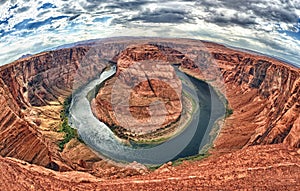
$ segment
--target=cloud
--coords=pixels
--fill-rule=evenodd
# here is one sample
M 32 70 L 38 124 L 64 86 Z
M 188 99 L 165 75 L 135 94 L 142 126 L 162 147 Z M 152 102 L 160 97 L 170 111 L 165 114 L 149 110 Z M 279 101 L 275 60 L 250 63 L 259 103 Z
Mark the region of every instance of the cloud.
M 132 1 L 123 1 L 117 0 L 119 1 L 111 0 L 85 0 L 87 1 L 82 1 L 80 4 L 85 11 L 90 12 L 95 12 L 102 9 L 108 10 L 111 12 L 115 12 L 115 10 L 131 11 L 136 10 L 140 10 L 142 6 L 152 2 L 152 1 L 143 0 L 139 1 L 138 0 Z
M 300 49 L 299 40 L 291 35 L 291 31 L 299 32 L 298 20 L 300 15 L 300 0 L 250 0 L 246 1 L 228 0 L 224 1 L 218 0 L 177 0 L 173 1 L 159 0 L 82 0 L 78 1 L 72 0 L 47 0 L 47 2 L 22 0 L 0 1 L 1 6 L 0 23 L 0 49 L 6 50 L 0 54 L 0 64 L 6 63 L 26 53 L 36 53 L 50 47 L 58 46 L 64 43 L 70 43 L 82 40 L 112 36 L 125 35 L 130 36 L 134 35 L 168 37 L 182 37 L 203 39 L 254 50 L 298 62 Z M 16 46 L 20 42 L 27 46 L 22 48 Z M 25 43 L 31 41 L 38 41 L 34 44 Z M 28 46 L 35 46 L 34 48 Z
M 176 9 L 170 9 L 165 8 L 161 9 L 157 9 L 153 11 L 149 10 L 139 12 L 138 14 L 129 20 L 130 21 L 142 21 L 148 23 L 178 23 L 189 22 L 193 19 L 187 11 Z
M 140 0 L 142 1 L 136 1 L 122 2 L 122 1 L 111 3 L 104 7 L 107 9 L 114 9 L 131 10 L 139 10 L 144 6 L 152 2 L 150 1 L 146 1 Z
M 220 14 L 216 14 L 215 12 L 214 16 L 209 17 L 204 19 L 205 21 L 209 22 L 222 26 L 227 27 L 225 26 L 233 25 L 237 25 L 245 27 L 247 27 L 258 24 L 256 21 L 257 20 L 253 17 L 249 17 L 243 16 L 240 14 L 236 13 L 231 16 L 230 15 Z
M 205 16 L 199 18 L 209 22 L 214 23 L 221 26 L 228 25 L 238 25 L 251 28 L 261 29 L 263 30 L 265 22 L 274 25 L 278 23 L 284 23 L 290 25 L 294 25 L 297 21 L 299 17 L 299 0 L 294 1 L 290 0 L 272 0 L 274 1 L 262 0 L 236 1 L 237 0 L 215 1 L 204 0 L 196 2 L 198 6 L 205 14 L 206 12 Z
M 60 16 L 56 17 L 50 17 L 45 20 L 36 22 L 30 22 L 34 20 L 32 19 L 24 19 L 23 21 L 19 23 L 14 26 L 14 29 L 19 30 L 25 29 L 30 30 L 36 29 L 43 26 L 47 25 L 51 25 L 53 21 L 58 20 L 65 18 L 68 18 L 68 16 Z
M 30 8 L 30 6 L 23 6 L 25 7 L 20 7 L 17 11 L 17 13 L 20 13 L 28 11 Z
M 37 8 L 37 10 L 44 9 L 56 8 L 58 7 L 53 4 L 49 3 L 44 3 L 43 5 Z
M 0 5 L 2 5 L 8 1 L 6 0 L 0 0 Z

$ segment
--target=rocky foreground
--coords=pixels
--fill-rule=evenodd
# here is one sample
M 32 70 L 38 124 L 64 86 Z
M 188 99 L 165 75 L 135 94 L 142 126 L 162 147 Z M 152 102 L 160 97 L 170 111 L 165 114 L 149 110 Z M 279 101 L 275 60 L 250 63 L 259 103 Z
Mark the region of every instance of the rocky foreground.
M 155 38 L 143 39 L 134 38 L 130 39 L 117 38 L 84 44 L 69 48 L 46 52 L 16 61 L 0 68 L 0 156 L 0 180 L 1 190 L 27 190 L 31 189 L 42 190 L 87 190 L 91 189 L 116 190 L 138 190 L 243 189 L 299 190 L 300 158 L 300 98 L 300 70 L 296 68 L 274 59 L 261 55 L 230 49 L 217 44 L 184 39 L 159 39 Z M 183 54 L 186 59 L 182 60 L 181 70 L 207 81 L 226 97 L 233 114 L 226 118 L 210 152 L 210 157 L 201 161 L 187 162 L 177 167 L 165 166 L 151 173 L 140 164 L 132 164 L 125 166 L 118 166 L 101 159 L 83 144 L 75 139 L 67 143 L 62 152 L 56 144 L 64 138 L 64 133 L 59 131 L 61 124 L 60 114 L 63 102 L 73 91 L 95 77 L 121 52 L 132 45 L 149 43 L 160 45 L 156 47 L 169 47 Z
M 276 145 L 260 146 L 249 147 L 218 157 L 210 157 L 201 161 L 189 162 L 185 162 L 181 165 L 176 167 L 169 165 L 165 165 L 150 174 L 128 178 L 106 180 L 101 178 L 97 178 L 87 173 L 75 171 L 65 172 L 55 172 L 39 166 L 28 164 L 28 163 L 9 158 L 0 158 L 1 175 L 0 180 L 2 190 L 16 190 L 20 191 L 33 190 L 110 190 L 176 190 L 235 190 L 239 189 L 256 190 L 299 190 L 300 186 L 299 182 L 300 176 L 300 151 L 292 148 L 288 148 L 280 143 Z

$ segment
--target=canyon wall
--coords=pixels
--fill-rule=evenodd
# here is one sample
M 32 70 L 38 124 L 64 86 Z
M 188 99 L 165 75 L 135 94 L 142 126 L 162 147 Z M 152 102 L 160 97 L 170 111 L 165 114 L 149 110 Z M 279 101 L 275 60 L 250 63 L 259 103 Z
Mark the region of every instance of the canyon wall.
M 71 95 L 72 91 L 76 89 L 101 73 L 107 64 L 105 59 L 107 54 L 115 53 L 115 49 L 111 48 L 111 45 L 102 45 L 103 49 L 91 48 L 87 46 L 62 49 L 57 51 L 50 51 L 26 58 L 17 61 L 8 65 L 2 66 L 0 70 L 0 100 L 1 104 L 0 108 L 1 112 L 0 119 L 0 154 L 3 156 L 15 157 L 26 161 L 58 170 L 64 170 L 69 169 L 68 164 L 59 154 L 56 139 L 52 139 L 43 135 L 51 131 L 57 131 L 60 126 L 40 128 L 40 121 L 39 117 L 43 115 L 47 117 L 46 121 L 56 117 L 59 125 L 59 117 L 60 109 L 54 114 L 58 116 L 51 116 L 50 110 L 43 106 L 55 107 L 58 105 L 62 106 L 65 98 Z M 111 58 L 112 54 L 107 57 Z
M 253 53 L 249 53 L 209 44 L 207 44 L 207 50 L 212 54 L 212 59 L 219 67 L 224 81 L 225 89 L 224 93 L 229 103 L 229 107 L 233 108 L 233 115 L 227 118 L 219 136 L 215 144 L 217 148 L 228 149 L 233 149 L 240 148 L 246 145 L 269 144 L 285 143 L 293 147 L 300 148 L 299 120 L 300 122 L 300 70 L 277 60 Z M 207 69 L 200 72 L 205 72 L 212 73 Z
M 48 104 L 52 101 L 58 100 L 59 97 L 63 99 L 66 94 L 62 96 L 59 92 L 59 86 L 64 93 L 69 90 L 68 94 L 70 94 L 71 87 L 68 84 L 68 75 L 66 75 L 70 70 L 70 64 L 67 63 L 70 59 L 66 59 L 66 55 L 70 58 L 71 50 L 66 50 L 59 52 L 55 52 L 43 53 L 39 55 L 21 60 L 1 68 L 1 108 L 2 112 L 1 119 L 1 150 L 0 152 L 2 156 L 8 156 L 18 158 L 33 163 L 52 168 L 57 170 L 59 168 L 57 162 L 53 162 L 62 160 L 55 148 L 58 146 L 48 140 L 46 140 L 38 130 L 38 125 L 33 121 L 27 121 L 24 117 L 26 111 L 31 109 L 34 106 L 40 106 Z M 65 68 L 66 70 L 65 74 L 62 72 Z

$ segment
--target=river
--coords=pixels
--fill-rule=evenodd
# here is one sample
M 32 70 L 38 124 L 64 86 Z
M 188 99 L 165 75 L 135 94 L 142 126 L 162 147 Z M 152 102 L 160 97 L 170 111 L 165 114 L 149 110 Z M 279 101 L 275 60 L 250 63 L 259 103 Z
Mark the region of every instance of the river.
M 69 119 L 70 125 L 78 130 L 78 133 L 81 138 L 87 145 L 100 154 L 117 161 L 122 161 L 131 162 L 136 161 L 145 164 L 160 164 L 180 158 L 195 155 L 207 144 L 211 142 L 209 135 L 214 125 L 215 121 L 224 115 L 225 111 L 224 104 L 212 87 L 206 83 L 189 76 L 177 70 L 177 74 L 182 80 L 183 88 L 193 99 L 198 104 L 195 108 L 195 111 L 189 124 L 181 133 L 161 144 L 151 147 L 134 148 L 126 145 L 120 142 L 108 126 L 101 122 L 93 115 L 87 95 L 96 86 L 115 74 L 116 68 L 114 65 L 110 70 L 103 72 L 100 77 L 90 82 L 79 91 L 72 95 L 72 101 L 69 110 Z

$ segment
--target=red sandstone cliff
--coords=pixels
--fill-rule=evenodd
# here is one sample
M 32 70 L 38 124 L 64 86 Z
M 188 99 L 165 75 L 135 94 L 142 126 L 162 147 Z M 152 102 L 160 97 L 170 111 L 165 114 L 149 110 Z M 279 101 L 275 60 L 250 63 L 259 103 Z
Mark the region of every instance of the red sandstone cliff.
M 223 76 L 226 88 L 226 96 L 234 113 L 231 117 L 227 119 L 219 137 L 216 143 L 217 146 L 236 147 L 247 145 L 268 144 L 285 143 L 294 147 L 300 147 L 300 135 L 299 131 L 300 109 L 300 70 L 276 60 L 263 56 L 250 54 L 224 48 L 220 49 L 214 49 L 214 47 L 209 47 L 213 57 L 219 66 Z
M 69 164 L 61 158 L 57 145 L 54 141 L 44 136 L 44 131 L 39 128 L 38 119 L 27 117 L 28 113 L 41 112 L 38 116 L 42 114 L 47 115 L 51 118 L 45 109 L 34 110 L 43 106 L 55 104 L 62 103 L 64 99 L 72 93 L 73 89 L 83 84 L 101 72 L 105 68 L 105 63 L 99 63 L 94 60 L 90 60 L 87 54 L 91 54 L 88 47 L 78 47 L 43 53 L 17 61 L 8 65 L 1 67 L 0 72 L 0 100 L 1 104 L 0 127 L 0 155 L 5 156 L 14 157 L 19 159 L 58 170 L 67 170 Z M 54 116 L 59 118 L 59 112 L 58 116 Z M 50 128 L 45 131 L 49 131 Z

